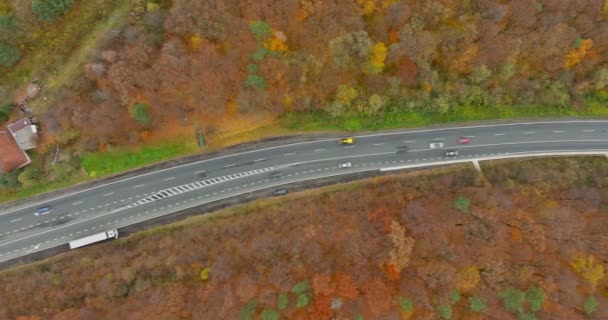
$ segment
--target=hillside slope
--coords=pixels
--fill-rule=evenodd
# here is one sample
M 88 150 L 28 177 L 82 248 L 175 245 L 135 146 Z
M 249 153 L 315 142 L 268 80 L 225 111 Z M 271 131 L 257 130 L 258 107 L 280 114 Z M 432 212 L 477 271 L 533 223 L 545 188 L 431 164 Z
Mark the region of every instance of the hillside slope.
M 484 178 L 465 166 L 376 178 L 262 201 L 139 233 L 127 238 L 61 255 L 46 261 L 0 273 L 0 319 L 55 319 L 373 319 L 589 319 L 608 318 L 608 280 L 605 276 L 608 242 L 608 164 L 604 158 L 578 158 L 504 162 L 484 167 Z

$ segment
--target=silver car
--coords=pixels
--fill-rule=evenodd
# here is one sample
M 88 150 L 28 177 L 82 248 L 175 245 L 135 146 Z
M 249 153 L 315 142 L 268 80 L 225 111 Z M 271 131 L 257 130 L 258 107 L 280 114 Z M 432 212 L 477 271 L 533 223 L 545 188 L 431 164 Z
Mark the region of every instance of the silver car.
M 429 148 L 430 146 L 430 150 L 431 149 L 443 148 L 444 146 L 445 145 L 441 142 L 438 142 L 434 143 L 430 143 Z
M 346 163 L 341 163 L 339 164 L 339 168 L 348 168 L 352 167 L 352 164 L 349 162 L 344 162 Z

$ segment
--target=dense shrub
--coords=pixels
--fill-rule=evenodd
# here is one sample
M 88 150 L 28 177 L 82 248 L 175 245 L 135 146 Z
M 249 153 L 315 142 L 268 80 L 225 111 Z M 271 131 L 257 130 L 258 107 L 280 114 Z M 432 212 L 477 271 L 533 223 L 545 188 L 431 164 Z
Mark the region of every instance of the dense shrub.
M 62 14 L 68 11 L 74 4 L 74 0 L 34 0 L 32 3 L 32 11 L 37 15 L 40 20 L 47 22 L 51 22 L 55 20 Z
M 7 67 L 9 67 L 15 64 L 21 57 L 21 52 L 16 48 L 7 45 L 1 44 L 0 45 L 0 65 Z

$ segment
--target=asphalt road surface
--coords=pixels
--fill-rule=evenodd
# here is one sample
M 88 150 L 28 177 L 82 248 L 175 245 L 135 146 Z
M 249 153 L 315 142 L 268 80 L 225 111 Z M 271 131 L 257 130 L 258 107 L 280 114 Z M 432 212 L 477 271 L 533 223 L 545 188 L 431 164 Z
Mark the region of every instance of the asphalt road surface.
M 33 203 L 26 203 L 0 211 L 0 262 L 65 244 L 72 240 L 103 231 L 119 228 L 191 207 L 266 188 L 280 189 L 281 185 L 307 180 L 366 171 L 464 161 L 481 160 L 496 157 L 528 156 L 552 153 L 556 154 L 583 153 L 608 154 L 608 120 L 582 120 L 578 121 L 550 121 L 479 125 L 459 127 L 424 129 L 356 136 L 355 145 L 341 145 L 337 139 L 330 139 L 284 145 L 209 159 L 155 171 Z M 50 207 L 50 212 L 38 216 L 34 214 L 39 207 Z M 459 137 L 471 138 L 471 143 L 457 144 Z M 459 151 L 456 157 L 446 157 L 446 151 Z M 430 143 L 444 143 L 442 148 L 430 148 Z M 339 168 L 341 163 L 350 163 L 351 167 Z M 397 151 L 396 147 L 407 147 L 407 151 Z

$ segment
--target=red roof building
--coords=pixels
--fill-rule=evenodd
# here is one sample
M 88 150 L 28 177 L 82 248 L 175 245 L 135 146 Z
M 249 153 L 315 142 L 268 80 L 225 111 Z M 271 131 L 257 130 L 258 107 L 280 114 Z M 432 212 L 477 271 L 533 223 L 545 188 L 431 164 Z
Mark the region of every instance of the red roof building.
M 0 131 L 0 173 L 7 173 L 16 169 L 24 166 L 32 162 L 26 152 L 19 147 L 14 138 L 12 134 L 8 131 Z

